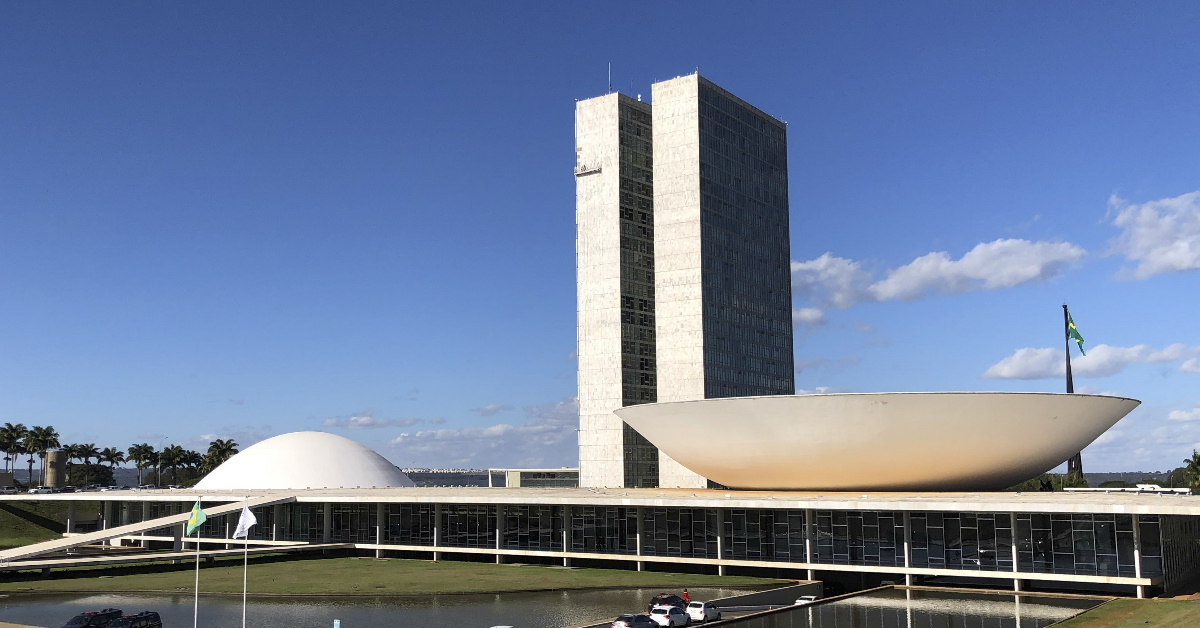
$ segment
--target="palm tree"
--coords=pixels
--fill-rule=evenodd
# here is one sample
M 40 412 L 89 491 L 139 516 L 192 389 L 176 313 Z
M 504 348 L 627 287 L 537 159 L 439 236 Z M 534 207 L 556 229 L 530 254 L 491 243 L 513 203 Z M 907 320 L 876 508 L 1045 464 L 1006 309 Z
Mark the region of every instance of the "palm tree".
M 45 464 L 46 452 L 52 449 L 56 449 L 60 446 L 58 432 L 51 426 L 35 426 L 29 429 L 29 434 L 25 440 L 28 441 L 27 447 L 32 453 L 36 453 L 42 461 L 42 466 L 40 478 L 41 483 L 45 483 Z
M 107 447 L 100 452 L 98 461 L 109 464 L 110 470 L 114 470 L 116 465 L 126 461 L 124 453 L 119 449 L 112 447 Z
M 201 471 L 206 473 L 210 472 L 238 452 L 238 445 L 233 439 L 216 439 L 210 442 Z
M 73 484 L 76 479 L 73 466 L 70 464 L 72 460 L 78 459 L 82 460 L 81 453 L 82 445 L 69 444 L 61 447 L 60 450 L 62 452 L 68 463 L 68 482 Z
M 183 461 L 185 450 L 179 445 L 170 445 L 163 450 L 160 454 L 159 461 L 160 466 L 165 467 L 171 467 L 172 471 L 172 484 L 178 484 L 178 467 Z
M 1194 449 L 1191 457 L 1183 460 L 1185 466 L 1184 471 L 1186 477 L 1190 488 L 1194 490 L 1200 487 L 1200 452 Z
M 100 457 L 100 452 L 94 443 L 86 443 L 78 446 L 77 455 L 83 460 L 85 467 L 85 486 L 90 483 L 90 459 Z
M 156 458 L 156 453 L 154 447 L 146 443 L 132 445 L 127 451 L 128 455 L 127 460 L 135 465 L 138 472 L 138 484 L 143 485 L 143 470 L 145 466 L 149 466 Z
M 21 440 L 25 435 L 27 431 L 26 427 L 20 423 L 5 423 L 0 429 L 0 451 L 5 452 L 5 470 L 10 472 L 14 470 L 18 446 Z
M 182 462 L 190 473 L 190 480 L 194 480 L 198 475 L 198 470 L 204 462 L 205 457 L 197 451 L 189 450 L 184 450 L 182 458 Z

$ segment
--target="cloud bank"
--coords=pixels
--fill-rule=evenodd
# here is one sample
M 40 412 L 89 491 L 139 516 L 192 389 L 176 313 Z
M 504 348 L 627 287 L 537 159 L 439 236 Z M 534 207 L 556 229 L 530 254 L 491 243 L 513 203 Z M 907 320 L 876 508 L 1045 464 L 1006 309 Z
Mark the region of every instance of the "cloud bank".
M 1110 215 L 1115 215 L 1111 223 L 1122 231 L 1110 244 L 1110 253 L 1120 254 L 1136 266 L 1124 269 L 1118 277 L 1143 279 L 1159 274 L 1200 269 L 1200 190 L 1172 198 L 1162 199 L 1141 204 L 1132 204 L 1114 195 L 1109 200 Z
M 1072 374 L 1079 377 L 1105 377 L 1115 375 L 1132 365 L 1176 362 L 1200 353 L 1200 346 L 1191 347 L 1181 344 L 1173 344 L 1161 349 L 1155 349 L 1143 344 L 1127 347 L 1118 347 L 1101 344 L 1090 349 L 1086 356 L 1072 358 Z M 1022 348 L 989 367 L 981 377 L 988 379 L 1002 379 L 1029 380 L 1065 377 L 1065 359 L 1063 350 L 1047 348 Z

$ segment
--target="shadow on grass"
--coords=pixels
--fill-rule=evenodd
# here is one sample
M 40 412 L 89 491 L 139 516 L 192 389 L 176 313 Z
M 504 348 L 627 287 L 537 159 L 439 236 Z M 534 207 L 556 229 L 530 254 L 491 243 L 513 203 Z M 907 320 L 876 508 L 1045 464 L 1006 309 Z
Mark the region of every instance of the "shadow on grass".
M 16 507 L 10 503 L 2 502 L 0 505 L 1 510 L 32 524 L 45 528 L 53 532 L 60 534 L 65 531 L 65 524 L 55 519 L 48 518 L 21 508 Z
M 45 575 L 40 570 L 4 572 L 0 574 L 0 583 L 43 582 L 47 580 L 88 580 L 101 576 L 109 577 L 135 575 L 157 574 L 184 571 L 190 571 L 196 569 L 194 559 L 187 559 L 177 564 L 167 562 L 122 566 L 103 566 L 56 569 Z M 344 556 L 321 554 L 320 549 L 310 552 L 253 556 L 249 558 L 249 565 L 259 565 L 311 560 L 315 558 L 340 558 Z M 202 559 L 201 570 L 217 567 L 242 567 L 242 556 Z

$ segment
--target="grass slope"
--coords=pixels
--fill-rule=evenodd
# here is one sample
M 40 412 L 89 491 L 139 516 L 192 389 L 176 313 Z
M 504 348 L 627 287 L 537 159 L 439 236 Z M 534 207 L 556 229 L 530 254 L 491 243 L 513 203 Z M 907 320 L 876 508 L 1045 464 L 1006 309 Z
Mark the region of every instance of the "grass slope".
M 409 595 L 620 587 L 677 587 L 770 585 L 782 581 L 761 578 L 596 569 L 565 569 L 542 566 L 460 562 L 433 562 L 414 560 L 379 560 L 367 558 L 335 558 L 300 560 L 267 558 L 250 561 L 249 590 L 251 594 L 312 595 Z M 8 577 L 0 582 L 0 591 L 85 591 L 89 592 L 192 591 L 194 579 L 194 563 L 120 568 L 99 568 L 56 571 L 46 579 L 26 574 Z M 242 589 L 242 560 L 227 559 L 202 566 L 200 577 L 201 593 L 240 593 Z
M 1055 624 L 1055 628 L 1131 628 L 1135 626 L 1142 628 L 1195 628 L 1200 626 L 1200 601 L 1194 600 L 1116 599 L 1071 619 Z
M 22 502 L 6 501 L 0 503 L 0 548 L 11 548 L 61 537 L 64 529 L 63 523 L 67 509 L 67 502 Z

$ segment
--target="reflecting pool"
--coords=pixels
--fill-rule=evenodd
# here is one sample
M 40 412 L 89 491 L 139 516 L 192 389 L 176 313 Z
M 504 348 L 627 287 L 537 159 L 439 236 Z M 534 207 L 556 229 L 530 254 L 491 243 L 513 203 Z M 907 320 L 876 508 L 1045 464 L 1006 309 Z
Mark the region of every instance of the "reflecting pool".
M 1029 595 L 994 594 L 929 590 L 890 589 L 821 604 L 798 607 L 779 613 L 732 622 L 729 626 L 739 628 L 1040 628 L 1070 617 L 1100 604 L 1104 599 Z
M 401 597 L 268 597 L 249 600 L 246 624 L 258 628 L 330 628 L 335 618 L 341 620 L 341 628 L 375 628 L 379 626 L 452 626 L 456 628 L 486 628 L 499 625 L 510 625 L 519 628 L 558 628 L 612 617 L 625 612 L 644 611 L 646 602 L 663 589 L 626 589 L 618 590 L 562 591 L 523 593 L 405 596 Z M 148 610 L 160 612 L 166 628 L 192 626 L 193 598 L 190 594 L 29 594 L 0 596 L 0 621 L 58 628 L 74 615 L 84 611 L 113 607 L 132 613 Z M 205 628 L 241 628 L 241 596 L 201 596 L 198 622 Z M 693 599 L 719 598 L 746 592 L 742 589 L 690 587 Z

